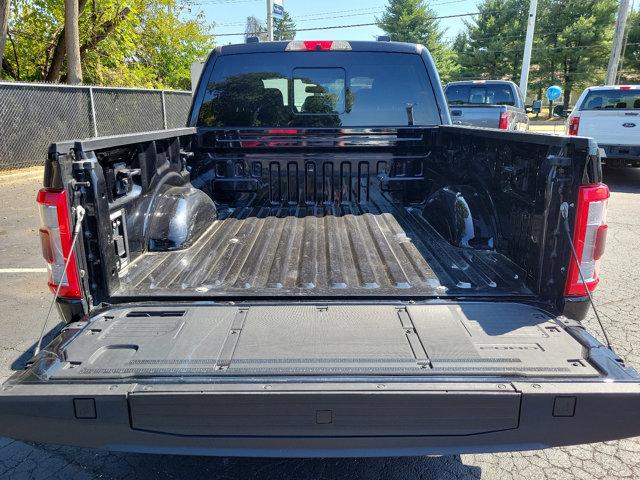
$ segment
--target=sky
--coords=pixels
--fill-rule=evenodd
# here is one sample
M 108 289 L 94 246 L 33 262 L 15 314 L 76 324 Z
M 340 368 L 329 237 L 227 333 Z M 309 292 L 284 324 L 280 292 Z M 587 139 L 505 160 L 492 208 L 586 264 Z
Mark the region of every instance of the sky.
M 293 18 L 298 29 L 338 25 L 374 23 L 376 17 L 382 14 L 386 1 L 382 0 L 360 1 L 352 0 L 324 0 L 316 2 L 307 0 L 284 0 L 284 7 Z M 252 15 L 265 22 L 267 0 L 196 0 L 191 13 L 197 13 L 199 8 L 205 13 L 207 20 L 215 24 L 214 32 L 217 36 L 216 40 L 219 45 L 231 43 L 240 43 L 244 41 L 242 34 L 226 36 L 221 34 L 243 32 L 246 17 Z M 384 32 L 374 26 L 369 26 L 313 31 L 302 31 L 295 34 L 298 40 L 342 39 L 349 40 L 372 40 Z M 478 0 L 428 0 L 427 2 L 438 16 L 444 16 L 475 12 Z M 441 19 L 440 26 L 446 29 L 445 38 L 453 39 L 457 33 L 463 29 L 463 18 Z

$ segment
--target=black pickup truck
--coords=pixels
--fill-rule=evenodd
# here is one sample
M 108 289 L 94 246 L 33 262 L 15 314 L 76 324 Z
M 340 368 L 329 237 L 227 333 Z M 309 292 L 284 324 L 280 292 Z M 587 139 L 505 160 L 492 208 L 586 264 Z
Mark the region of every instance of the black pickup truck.
M 4 384 L 0 392 L 0 435 L 35 441 L 138 452 L 267 456 L 374 456 L 510 451 L 617 439 L 640 434 L 640 376 L 580 325 L 587 307 L 587 291 L 596 288 L 606 229 L 604 214 L 609 191 L 602 181 L 596 145 L 589 139 L 452 126 L 440 81 L 429 53 L 420 45 L 385 42 L 296 41 L 224 46 L 211 53 L 195 94 L 188 128 L 52 144 L 38 201 L 43 224 L 40 232 L 52 289 L 59 291 L 58 307 L 68 324 L 55 339 Z

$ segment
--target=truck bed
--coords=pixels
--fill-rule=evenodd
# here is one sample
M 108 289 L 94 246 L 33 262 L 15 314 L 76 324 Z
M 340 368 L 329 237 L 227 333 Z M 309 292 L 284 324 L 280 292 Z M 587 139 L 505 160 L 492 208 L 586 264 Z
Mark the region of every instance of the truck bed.
M 524 273 L 507 257 L 494 251 L 475 250 L 455 247 L 441 237 L 422 216 L 420 208 L 395 204 L 380 194 L 369 202 L 305 206 L 254 202 L 246 206 L 219 211 L 219 216 L 192 246 L 184 250 L 169 252 L 146 252 L 136 259 L 121 274 L 121 286 L 114 296 L 162 295 L 279 296 L 433 296 L 462 294 L 469 295 L 531 295 L 524 285 Z

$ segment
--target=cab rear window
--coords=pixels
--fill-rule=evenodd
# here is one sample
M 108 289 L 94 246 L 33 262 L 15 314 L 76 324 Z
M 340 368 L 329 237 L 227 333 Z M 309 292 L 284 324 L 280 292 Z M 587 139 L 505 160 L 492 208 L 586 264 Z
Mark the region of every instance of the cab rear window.
M 593 110 L 640 109 L 640 89 L 630 90 L 625 90 L 614 89 L 610 90 L 594 90 L 589 92 L 582 103 L 580 110 Z
M 274 53 L 222 55 L 216 60 L 199 114 L 198 126 L 211 127 L 343 127 L 396 126 L 417 125 L 438 125 L 441 121 L 426 67 L 419 55 L 374 52 L 284 52 Z
M 516 102 L 511 86 L 504 84 L 479 84 L 475 85 L 469 84 L 455 84 L 447 86 L 445 93 L 447 100 L 450 105 L 476 105 L 480 104 L 501 105 L 508 105 L 515 106 Z

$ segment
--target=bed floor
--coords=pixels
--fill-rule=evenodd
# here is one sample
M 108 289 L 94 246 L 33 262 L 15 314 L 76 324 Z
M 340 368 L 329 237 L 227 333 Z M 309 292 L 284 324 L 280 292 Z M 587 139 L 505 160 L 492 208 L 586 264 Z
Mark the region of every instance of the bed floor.
M 256 205 L 220 211 L 218 220 L 191 246 L 185 250 L 169 252 L 148 252 L 134 260 L 121 274 L 121 286 L 114 296 L 158 295 L 195 296 L 317 296 L 321 297 L 376 296 L 515 295 L 527 295 L 531 293 L 524 285 L 524 273 L 504 255 L 494 252 L 457 248 L 445 241 L 422 216 L 419 209 L 393 204 L 383 198 L 363 204 L 321 205 L 317 206 Z

